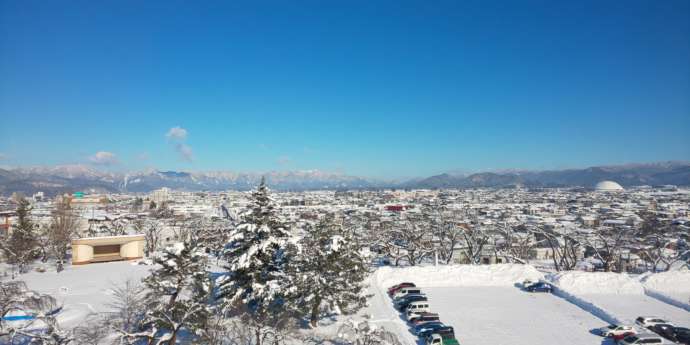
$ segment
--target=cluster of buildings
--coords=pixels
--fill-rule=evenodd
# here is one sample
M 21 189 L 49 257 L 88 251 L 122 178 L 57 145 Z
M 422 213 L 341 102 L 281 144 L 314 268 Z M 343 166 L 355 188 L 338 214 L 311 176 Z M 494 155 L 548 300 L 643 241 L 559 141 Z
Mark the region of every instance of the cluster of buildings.
M 272 193 L 278 212 L 288 223 L 297 228 L 317 221 L 328 214 L 363 217 L 371 220 L 371 224 L 416 217 L 428 210 L 440 210 L 457 218 L 459 226 L 487 228 L 491 239 L 484 247 L 481 263 L 499 263 L 507 260 L 497 254 L 496 247 L 503 242 L 491 230 L 517 229 L 536 238 L 528 259 L 547 264 L 555 255 L 552 245 L 545 245 L 533 229 L 555 233 L 568 233 L 588 243 L 602 238 L 601 234 L 628 233 L 620 255 L 627 257 L 626 269 L 635 269 L 644 261 L 639 252 L 647 243 L 639 230 L 650 225 L 650 217 L 654 219 L 654 226 L 664 226 L 664 243 L 673 243 L 677 246 L 686 246 L 690 227 L 690 189 L 641 187 L 624 189 L 615 182 L 603 181 L 594 190 L 572 189 L 549 189 L 533 190 L 521 188 L 503 189 L 439 190 L 319 191 Z M 49 198 L 39 192 L 30 198 L 32 220 L 41 227 L 49 223 L 57 202 L 69 202 L 78 220 L 79 246 L 90 241 L 85 239 L 139 234 L 141 222 L 154 222 L 163 229 L 163 242 L 175 242 L 175 228 L 182 221 L 197 218 L 219 219 L 237 217 L 249 203 L 251 192 L 230 191 L 216 192 L 186 192 L 163 188 L 150 193 L 134 194 L 100 194 L 76 193 Z M 7 236 L 16 217 L 16 197 L 0 198 L 0 236 Z M 104 254 L 112 256 L 120 247 L 102 239 L 93 241 L 109 246 Z M 584 245 L 577 248 L 580 258 L 584 260 L 592 249 Z M 457 244 L 457 261 L 463 262 L 463 242 Z M 81 246 L 75 252 L 97 252 L 104 249 L 90 249 Z

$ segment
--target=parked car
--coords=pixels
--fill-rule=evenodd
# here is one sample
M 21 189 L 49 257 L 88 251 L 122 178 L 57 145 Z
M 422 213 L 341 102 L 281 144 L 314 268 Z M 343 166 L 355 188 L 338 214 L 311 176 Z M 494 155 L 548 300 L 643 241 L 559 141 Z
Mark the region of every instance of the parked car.
M 676 340 L 679 344 L 690 345 L 690 329 L 682 327 L 674 327 L 674 332 L 676 339 Z
M 677 341 L 675 335 L 674 326 L 670 324 L 656 324 L 654 325 L 649 327 L 648 329 L 666 339 L 673 341 Z
M 416 325 L 428 322 L 431 322 L 440 321 L 440 318 L 438 314 L 434 313 L 421 313 L 412 317 L 408 320 L 414 325 Z
M 397 284 L 389 288 L 387 292 L 389 296 L 393 296 L 397 291 L 403 288 L 410 287 L 416 287 L 416 285 L 414 283 L 410 282 L 403 282 L 398 284 Z
M 407 288 L 402 288 L 397 291 L 393 296 L 394 299 L 410 294 L 420 294 L 422 293 L 421 289 L 414 287 L 405 287 Z
M 425 338 L 425 345 L 459 345 L 459 343 L 454 337 L 442 335 L 437 333 L 434 333 Z
M 637 333 L 635 329 L 631 326 L 619 325 L 608 325 L 610 326 L 603 327 L 599 329 L 599 335 L 606 337 L 613 337 L 617 335 L 625 334 L 628 335 Z
M 415 301 L 417 302 L 413 302 L 409 303 L 409 304 L 405 310 L 406 311 L 406 315 L 408 320 L 410 319 L 412 314 L 417 314 L 425 312 L 430 312 L 430 309 L 428 301 Z
M 614 335 L 610 338 L 617 342 L 631 335 L 636 335 L 637 333 L 636 329 L 634 332 L 622 333 Z
M 438 316 L 438 314 L 432 313 L 428 311 L 430 310 L 424 310 L 426 311 L 410 312 L 408 311 L 406 315 L 407 319 L 407 322 L 412 323 L 412 320 L 414 320 L 422 316 L 423 315 L 434 315 Z M 438 320 L 432 320 L 435 321 L 440 321 Z
M 425 339 L 431 335 L 434 334 L 438 334 L 442 336 L 443 338 L 444 334 L 447 338 L 455 338 L 454 331 L 453 327 L 449 326 L 443 326 L 445 327 L 438 328 L 434 330 L 429 330 L 420 332 L 418 335 L 420 338 Z
M 660 318 L 654 317 L 644 316 L 640 316 L 635 320 L 636 324 L 645 328 L 648 328 L 657 324 L 669 324 L 671 323 L 667 321 Z
M 419 336 L 421 334 L 425 332 L 430 332 L 440 328 L 447 327 L 442 322 L 438 321 L 433 321 L 435 322 L 428 322 L 414 326 L 413 331 L 414 334 Z
M 526 287 L 525 290 L 529 292 L 544 292 L 551 293 L 553 289 L 553 288 L 549 283 L 543 282 L 538 282 L 533 284 Z
M 647 333 L 643 334 L 630 335 L 618 341 L 618 345 L 645 345 L 649 344 L 662 345 L 673 344 L 673 343 L 663 338 L 656 334 L 652 333 Z
M 428 301 L 427 297 L 423 295 L 409 295 L 395 304 L 395 308 L 399 310 L 406 310 L 410 303 L 415 302 Z
M 418 293 L 420 294 L 409 294 L 393 299 L 393 303 L 396 304 L 410 297 L 415 296 L 422 296 L 426 297 L 426 295 L 422 293 Z

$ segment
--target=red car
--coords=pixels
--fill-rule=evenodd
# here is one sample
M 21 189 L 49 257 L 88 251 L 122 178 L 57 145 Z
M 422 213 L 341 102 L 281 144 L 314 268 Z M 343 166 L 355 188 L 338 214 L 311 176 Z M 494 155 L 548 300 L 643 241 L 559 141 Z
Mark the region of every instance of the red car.
M 412 287 L 416 287 L 416 285 L 414 283 L 410 282 L 405 282 L 398 284 L 391 287 L 387 290 L 387 292 L 389 296 L 393 296 L 397 291 L 403 288 Z
M 614 335 L 612 337 L 616 342 L 619 340 L 621 340 L 630 335 L 634 335 L 637 333 L 632 331 L 631 332 L 627 332 Z

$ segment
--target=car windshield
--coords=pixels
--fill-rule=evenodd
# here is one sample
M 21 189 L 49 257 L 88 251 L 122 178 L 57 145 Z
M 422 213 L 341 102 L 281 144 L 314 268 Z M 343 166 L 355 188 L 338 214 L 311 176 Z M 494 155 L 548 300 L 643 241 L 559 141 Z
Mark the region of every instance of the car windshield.
M 618 327 L 615 325 L 610 325 L 606 327 L 609 329 L 614 329 Z

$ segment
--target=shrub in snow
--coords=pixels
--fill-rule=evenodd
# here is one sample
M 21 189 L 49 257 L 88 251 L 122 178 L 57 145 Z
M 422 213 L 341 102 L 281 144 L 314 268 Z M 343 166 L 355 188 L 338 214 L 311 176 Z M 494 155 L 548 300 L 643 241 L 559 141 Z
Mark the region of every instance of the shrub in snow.
M 0 344 L 51 344 L 58 345 L 69 344 L 75 340 L 70 332 L 61 330 L 56 319 L 55 315 L 60 309 L 52 296 L 40 294 L 27 288 L 25 283 L 21 281 L 11 281 L 9 282 L 0 282 Z
M 144 281 L 148 291 L 146 298 L 146 313 L 142 321 L 142 332 L 131 333 L 124 330 L 119 330 L 123 337 L 130 340 L 144 338 L 150 343 L 159 343 L 174 344 L 178 335 L 183 329 L 196 334 L 201 334 L 211 311 L 207 303 L 210 296 L 210 285 L 206 269 L 206 257 L 202 248 L 197 246 L 197 241 L 188 240 L 165 249 L 153 261 L 158 265 Z
M 340 343 L 352 345 L 400 345 L 402 344 L 396 335 L 380 327 L 373 325 L 366 321 L 358 321 L 349 319 L 339 328 L 336 340 Z

